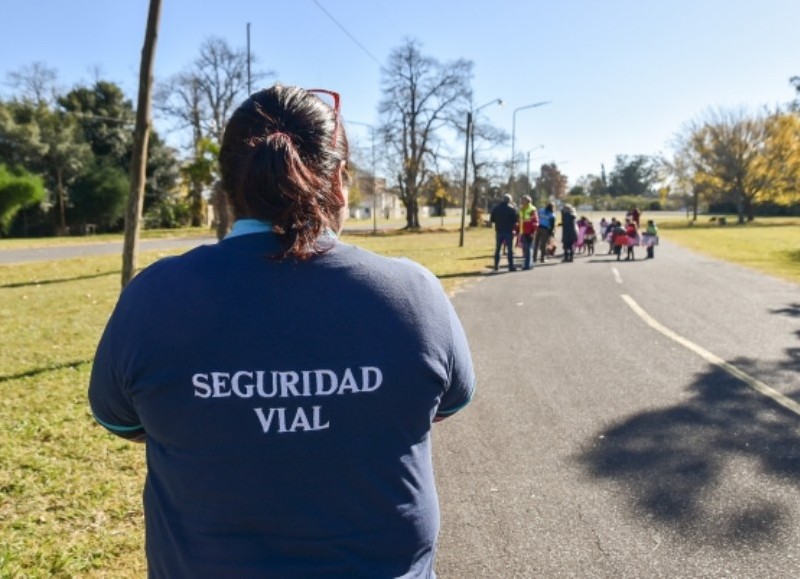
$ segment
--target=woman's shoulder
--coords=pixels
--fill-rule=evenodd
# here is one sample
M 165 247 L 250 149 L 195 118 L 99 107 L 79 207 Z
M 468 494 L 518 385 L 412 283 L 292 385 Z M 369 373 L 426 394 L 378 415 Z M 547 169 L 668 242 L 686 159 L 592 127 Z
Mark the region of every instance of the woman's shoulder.
M 360 279 L 368 280 L 372 283 L 387 283 L 393 287 L 404 288 L 408 290 L 412 288 L 433 287 L 440 291 L 441 284 L 433 273 L 421 264 L 405 257 L 393 257 L 381 255 L 355 245 L 339 242 L 330 256 L 337 264 L 345 267 Z

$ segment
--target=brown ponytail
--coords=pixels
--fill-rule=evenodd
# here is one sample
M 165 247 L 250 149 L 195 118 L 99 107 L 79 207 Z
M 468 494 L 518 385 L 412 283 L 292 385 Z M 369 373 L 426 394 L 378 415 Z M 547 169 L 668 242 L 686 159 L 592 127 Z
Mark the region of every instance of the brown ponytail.
M 226 127 L 220 153 L 222 183 L 237 218 L 253 218 L 271 222 L 283 248 L 280 258 L 306 259 L 326 249 L 318 241 L 328 228 L 336 229 L 345 203 L 335 186 L 341 167 L 348 164 L 348 144 L 342 125 L 335 112 L 317 96 L 300 88 L 276 85 L 251 95 L 233 114 Z

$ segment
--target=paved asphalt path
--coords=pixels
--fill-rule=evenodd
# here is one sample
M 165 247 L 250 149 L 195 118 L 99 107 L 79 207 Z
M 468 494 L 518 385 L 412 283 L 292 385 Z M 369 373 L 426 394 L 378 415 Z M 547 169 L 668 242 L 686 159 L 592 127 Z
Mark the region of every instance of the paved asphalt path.
M 800 414 L 800 287 L 661 243 L 654 260 L 624 261 L 617 263 L 603 242 L 595 257 L 577 256 L 572 264 L 549 262 L 530 271 L 490 273 L 452 298 L 469 336 L 479 385 L 475 401 L 460 414 L 436 426 L 434 435 L 436 472 L 443 514 L 437 568 L 440 578 L 634 578 L 665 577 L 787 578 L 800 576 Z M 754 388 L 761 389 L 794 409 L 786 408 Z
M 442 510 L 442 523 L 437 568 L 440 579 L 503 578 L 636 578 L 662 577 L 791 578 L 800 576 L 800 413 L 800 300 L 799 287 L 663 243 L 653 260 L 619 261 L 606 254 L 604 243 L 595 257 L 577 256 L 572 265 L 552 261 L 528 271 L 489 273 L 491 250 L 486 253 L 487 274 L 452 298 L 470 338 L 478 381 L 477 398 L 462 413 L 434 427 L 435 463 Z M 0 253 L 0 263 L 61 257 L 58 248 Z M 144 240 L 141 250 L 214 243 L 212 239 Z M 121 251 L 119 243 L 74 247 L 68 255 Z

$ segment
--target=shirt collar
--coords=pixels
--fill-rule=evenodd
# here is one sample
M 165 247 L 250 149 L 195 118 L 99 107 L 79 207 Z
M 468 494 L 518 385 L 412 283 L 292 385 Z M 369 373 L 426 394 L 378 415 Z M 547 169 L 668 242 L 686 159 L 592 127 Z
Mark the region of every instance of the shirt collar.
M 251 234 L 272 232 L 273 230 L 271 222 L 250 218 L 243 218 L 235 221 L 230 231 L 226 236 L 225 239 Z M 322 235 L 334 239 L 338 239 L 338 235 L 330 228 L 326 228 Z
M 272 232 L 272 225 L 270 222 L 249 218 L 244 219 L 239 219 L 235 221 L 231 230 L 226 236 L 226 239 L 250 234 Z

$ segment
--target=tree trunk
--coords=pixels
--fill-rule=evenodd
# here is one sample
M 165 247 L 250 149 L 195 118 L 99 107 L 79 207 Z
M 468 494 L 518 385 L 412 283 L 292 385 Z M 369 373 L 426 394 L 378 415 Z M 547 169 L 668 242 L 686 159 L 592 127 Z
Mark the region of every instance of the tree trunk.
M 414 229 L 414 204 L 412 200 L 408 199 L 404 203 L 406 210 L 406 229 Z
M 473 180 L 470 189 L 471 196 L 470 219 L 469 227 L 475 227 L 480 226 L 480 214 L 485 208 L 485 203 L 480 193 L 480 187 L 478 183 L 477 175 Z
M 205 226 L 205 223 L 203 207 L 203 187 L 202 183 L 192 183 L 190 191 L 190 201 L 191 223 L 192 227 L 198 227 Z
M 738 217 L 738 224 L 745 224 L 745 200 L 744 196 L 741 192 L 737 192 L 736 196 L 736 201 Z
M 62 236 L 67 234 L 66 217 L 66 194 L 64 188 L 62 173 L 62 171 L 59 167 L 56 172 L 57 183 L 56 185 L 59 204 L 60 222 L 57 235 Z
M 212 201 L 214 209 L 216 234 L 219 241 L 227 235 L 231 228 L 233 221 L 233 213 L 228 200 L 227 196 L 223 190 L 221 181 L 217 181 L 214 185 L 212 193 Z
M 123 289 L 131 279 L 136 268 L 138 237 L 143 206 L 146 175 L 147 152 L 150 128 L 152 82 L 153 78 L 152 72 L 161 10 L 161 0 L 150 0 L 148 17 L 140 67 L 139 88 L 130 172 L 130 188 L 125 221 L 125 233 L 121 284 Z

